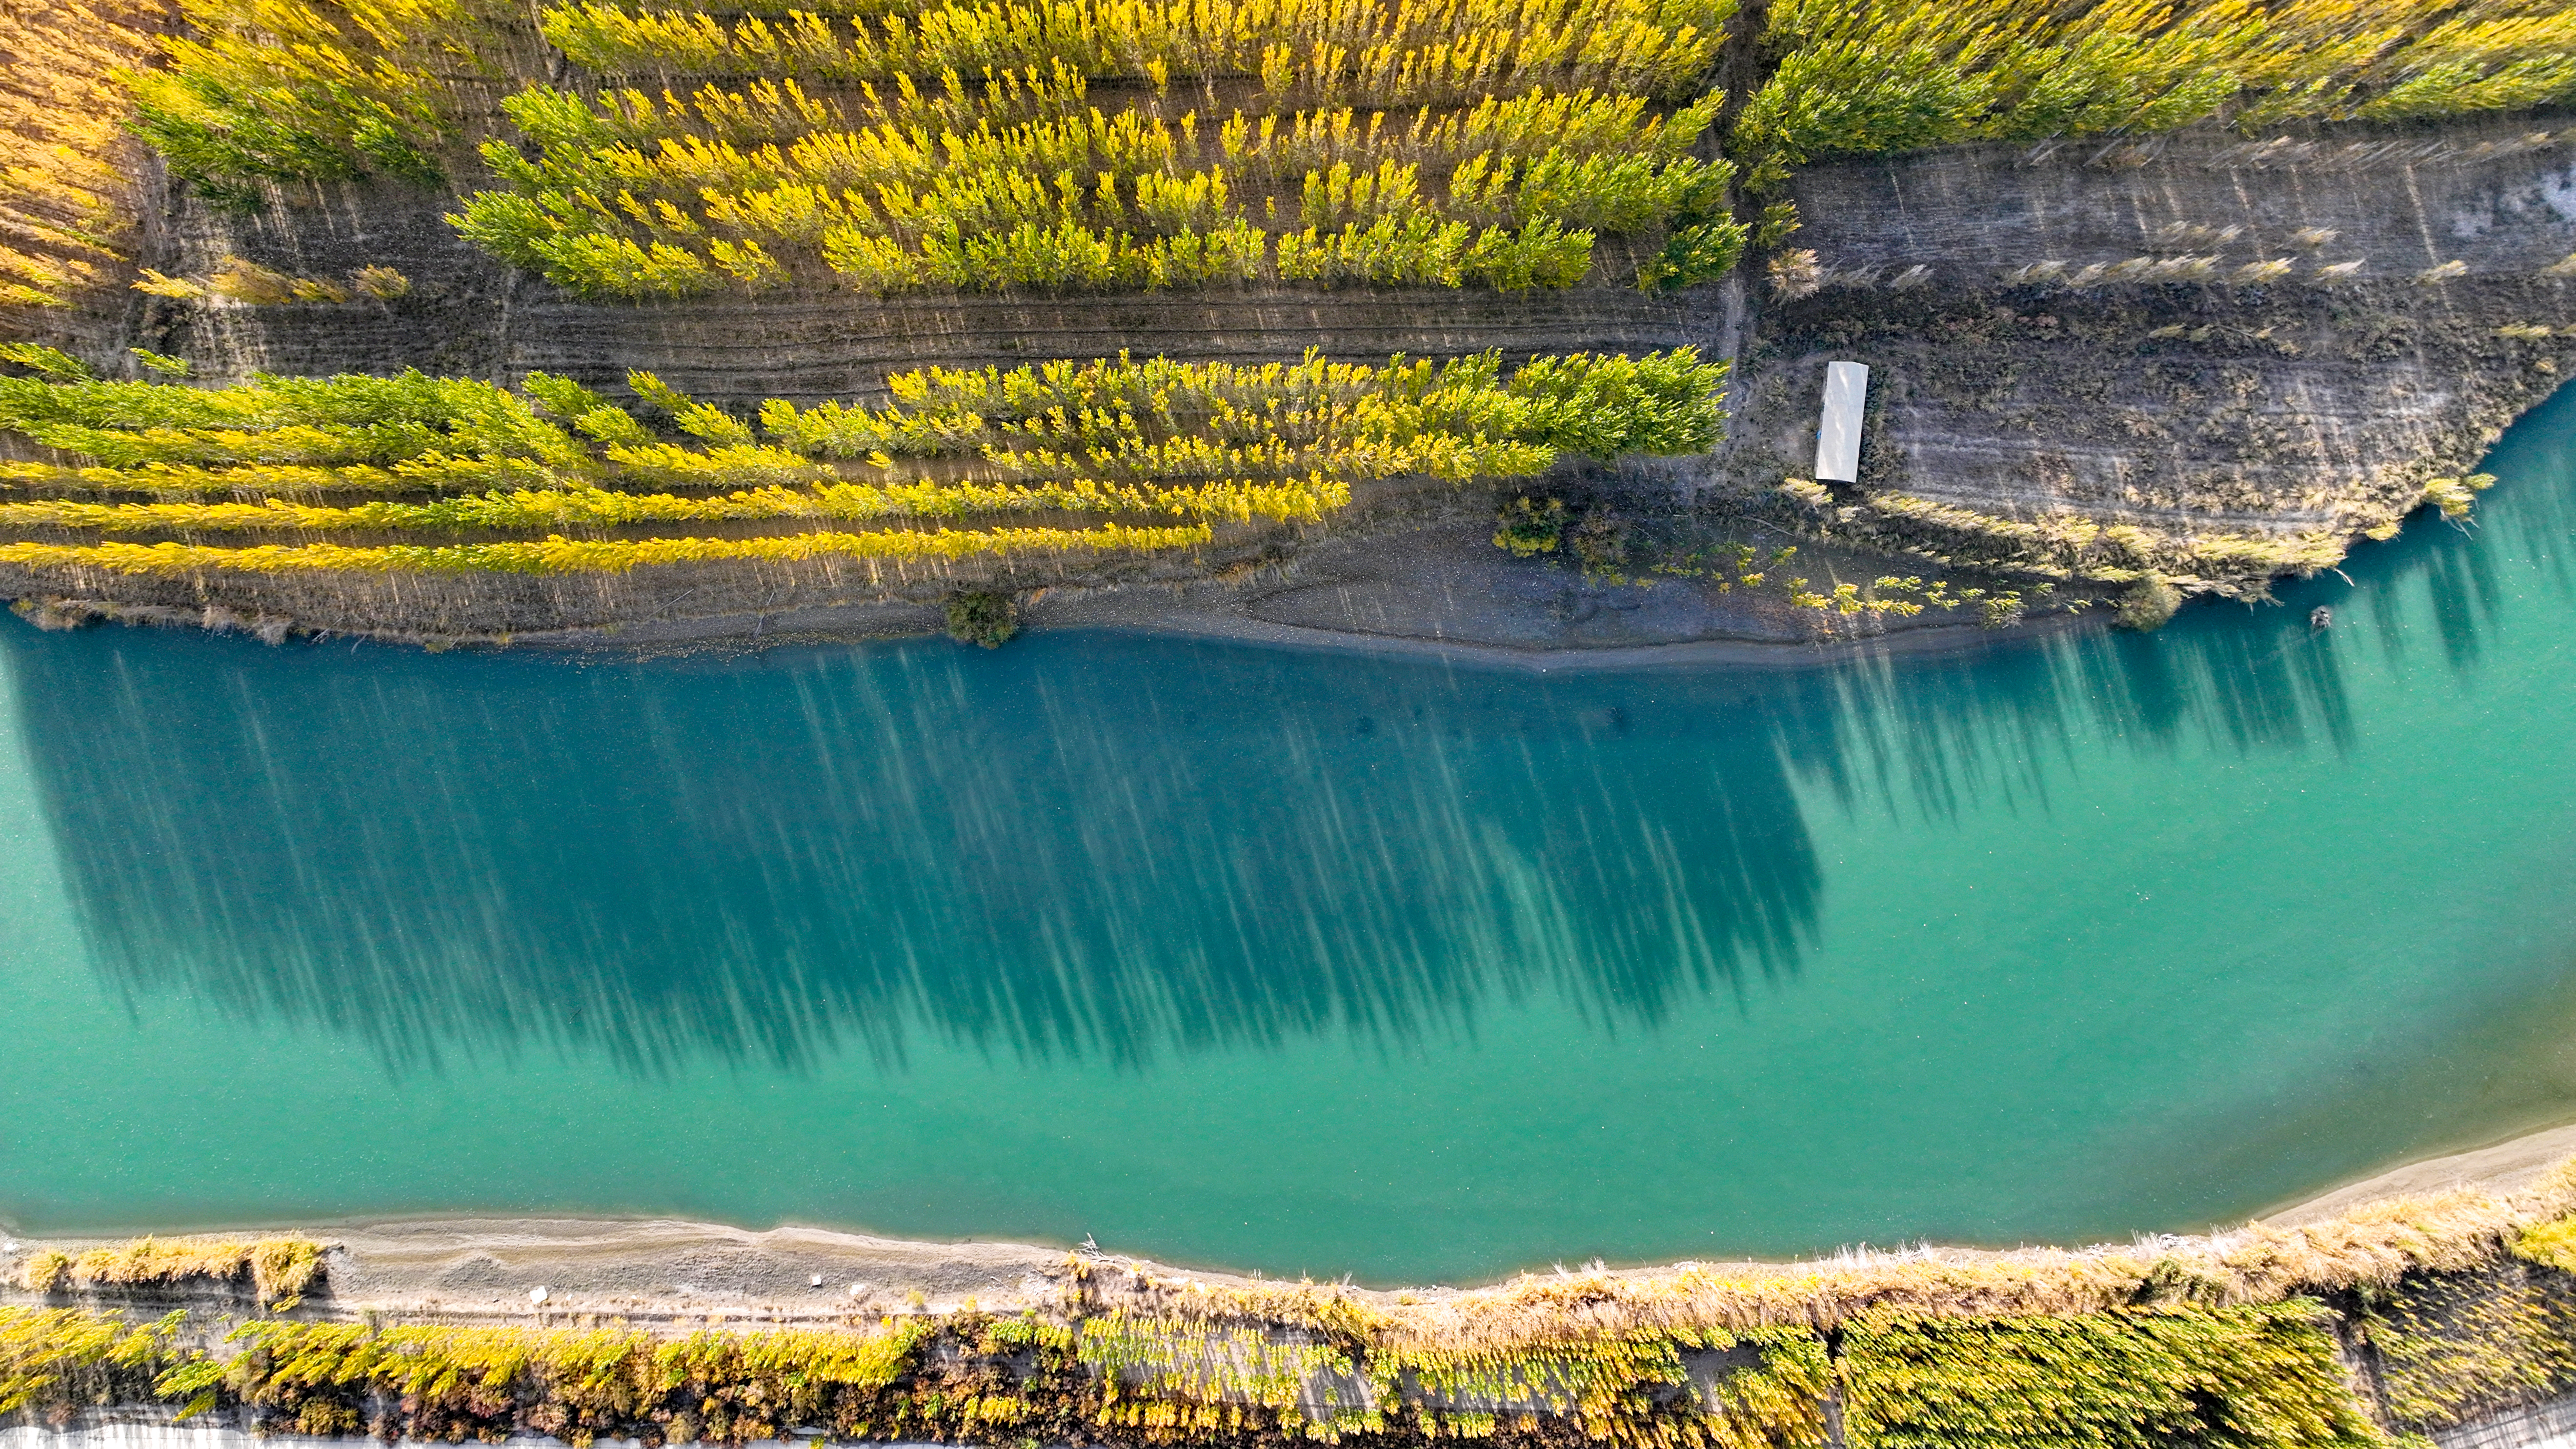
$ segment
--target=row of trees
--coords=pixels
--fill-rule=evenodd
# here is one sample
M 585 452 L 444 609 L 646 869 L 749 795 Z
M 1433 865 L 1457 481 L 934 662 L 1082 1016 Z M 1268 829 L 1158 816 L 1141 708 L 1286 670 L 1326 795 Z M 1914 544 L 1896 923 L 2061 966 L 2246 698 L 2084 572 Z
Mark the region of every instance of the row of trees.
M 556 474 L 527 459 L 430 455 L 401 460 L 391 466 L 236 463 L 212 466 L 152 462 L 131 466 L 77 465 L 24 461 L 0 462 L 0 488 L 56 494 L 141 494 L 168 499 L 227 497 L 251 499 L 316 497 L 335 495 L 407 495 L 556 485 Z
M 762 76 L 855 81 L 1064 64 L 1090 77 L 1123 76 L 1165 86 L 1174 78 L 1254 77 L 1276 99 L 1387 105 L 1460 104 L 1537 87 L 1592 86 L 1684 102 L 1701 93 L 1734 0 L 948 0 L 870 19 L 799 13 L 780 19 L 584 1 L 545 10 L 540 30 L 577 65 L 602 76 Z
M 475 193 L 454 222 L 484 249 L 586 295 L 634 298 L 787 285 L 798 272 L 827 271 L 868 292 L 1049 286 L 1125 290 L 1267 280 L 1513 288 L 1575 285 L 1590 271 L 1593 235 L 1703 229 L 1648 272 L 1656 285 L 1699 281 L 1730 267 L 1743 237 L 1725 216 L 1731 167 L 1684 154 L 1713 119 L 1713 101 L 1656 117 L 1641 96 L 1535 91 L 1447 115 L 1423 107 L 1411 117 L 1343 108 L 1252 118 L 1239 110 L 1203 130 L 1195 110 L 1176 118 L 1094 108 L 997 124 L 986 114 L 968 131 L 886 121 L 858 130 L 822 128 L 847 112 L 786 81 L 730 91 L 705 85 L 690 98 L 529 88 L 504 103 L 538 154 L 487 143 L 486 163 L 510 189 Z M 1035 75 L 1006 89 L 988 78 L 986 94 L 1000 108 L 1067 93 Z M 763 120 L 784 133 L 756 143 L 743 134 Z M 1281 175 L 1294 160 L 1315 161 L 1300 178 Z M 946 94 L 973 105 L 953 76 Z M 895 103 L 917 115 L 919 91 Z
M 692 559 L 848 557 L 879 560 L 1187 546 L 1219 521 L 1315 522 L 1348 504 L 1354 482 L 1391 477 L 1512 478 L 1543 473 L 1560 453 L 1690 452 L 1716 439 L 1723 373 L 1686 350 L 1643 357 L 1534 358 L 1509 373 L 1492 353 L 1451 362 L 1190 364 L 1127 357 L 978 372 L 923 370 L 890 378 L 890 406 L 768 404 L 742 417 L 632 372 L 627 406 L 566 378 L 531 373 L 517 390 L 414 372 L 391 378 L 259 379 L 228 389 L 98 380 L 67 356 L 20 345 L 8 357 L 45 375 L 0 378 L 0 430 L 75 457 L 0 467 L 0 529 L 110 534 L 94 544 L 40 537 L 0 546 L 0 559 L 154 572 L 196 569 L 612 569 Z M 544 534 L 544 539 L 459 544 L 113 542 L 115 534 L 374 534 L 412 531 Z M 658 536 L 663 527 L 793 521 L 941 523 L 941 527 L 720 539 Z M 1148 519 L 1077 530 L 1001 526 L 1011 516 L 1059 513 Z M 564 530 L 654 535 L 566 540 Z
M 1029 177 L 963 178 L 880 214 L 848 192 L 837 198 L 800 187 L 710 201 L 706 215 L 736 235 L 711 236 L 668 203 L 614 207 L 589 193 L 479 193 L 455 220 L 466 237 L 583 295 L 620 298 L 677 297 L 736 287 L 757 291 L 790 284 L 792 272 L 753 232 L 797 242 L 819 230 L 814 253 L 825 268 L 859 290 L 884 294 L 928 287 L 985 291 L 1032 287 L 1130 291 L 1264 281 L 1517 289 L 1576 286 L 1592 270 L 1594 232 L 1568 229 L 1549 216 L 1478 227 L 1421 206 L 1329 226 L 1270 232 L 1240 215 L 1221 219 L 1222 179 L 1203 173 L 1194 186 L 1146 186 L 1122 208 L 1147 231 L 1101 223 L 1121 214 L 1097 203 L 1107 191 Z M 1725 272 L 1742 250 L 1744 228 L 1722 220 L 1691 228 L 1655 258 L 1643 276 L 1654 284 L 1686 284 Z M 1530 210 L 1507 203 L 1488 210 L 1509 220 Z M 1594 200 L 1616 205 L 1624 198 L 1614 190 Z
M 986 74 L 979 89 L 949 70 L 929 92 L 902 76 L 884 93 L 865 83 L 842 95 L 814 94 L 794 80 L 759 80 L 732 90 L 710 81 L 689 93 L 608 88 L 595 93 L 533 85 L 502 101 L 509 120 L 543 152 L 598 153 L 593 165 L 631 168 L 622 185 L 649 186 L 648 160 L 686 158 L 717 173 L 693 178 L 690 187 L 743 185 L 745 171 L 842 187 L 896 179 L 919 181 L 948 166 L 1008 166 L 1041 171 L 1105 166 L 1123 176 L 1205 158 L 1198 112 L 1103 111 L 1088 102 L 1088 81 L 1059 64 L 1051 77 L 1035 70 Z M 1444 171 L 1479 155 L 1492 160 L 1529 160 L 1551 154 L 1674 162 L 1691 155 L 1723 101 L 1714 94 L 1665 114 L 1653 110 L 1645 97 L 1620 93 L 1540 88 L 1454 110 L 1422 106 L 1411 113 L 1344 106 L 1274 111 L 1255 105 L 1206 122 L 1225 164 L 1241 174 L 1279 182 L 1337 164 L 1414 163 Z
M 1408 442 L 1438 434 L 1504 439 L 1607 457 L 1626 452 L 1675 454 L 1699 451 L 1715 438 L 1722 419 L 1723 364 L 1706 364 L 1688 347 L 1634 358 L 1590 354 L 1532 359 L 1507 374 L 1499 353 L 1489 351 L 1445 362 L 1397 357 L 1384 365 L 1338 362 L 1311 351 L 1297 363 L 1195 363 L 1130 357 L 966 370 L 933 367 L 892 374 L 886 379 L 894 403 L 876 408 L 829 403 L 802 409 L 782 400 L 763 405 L 761 429 L 801 453 L 826 457 L 954 455 L 979 451 L 992 439 L 1119 447 L 1129 438 L 1202 435 L 1226 444 L 1305 443 L 1347 435 Z
M 934 368 L 891 375 L 889 406 L 768 402 L 750 419 L 686 397 L 645 373 L 629 374 L 631 390 L 690 447 L 670 442 L 631 411 L 566 378 L 531 373 L 517 394 L 478 380 L 405 373 L 396 377 L 262 378 L 231 388 L 200 388 L 55 375 L 0 377 L 0 431 L 91 460 L 88 464 L 13 463 L 4 477 L 23 488 L 206 493 L 217 487 L 285 492 L 411 489 L 412 466 L 449 470 L 470 459 L 517 465 L 522 480 L 610 487 L 630 468 L 655 484 L 681 482 L 679 454 L 782 471 L 753 485 L 825 485 L 838 477 L 821 459 L 983 458 L 1003 477 L 1074 481 L 1079 468 L 1115 481 L 1309 474 L 1523 476 L 1545 469 L 1559 449 L 1599 455 L 1696 452 L 1717 436 L 1723 371 L 1688 348 L 1645 356 L 1536 357 L 1508 373 L 1495 352 L 1453 360 L 1350 364 L 1311 355 L 1296 363 L 1204 364 L 1127 357 L 966 372 Z M 699 486 L 746 483 L 742 474 L 707 471 Z
M 2576 7 L 2559 0 L 2105 0 L 2081 6 L 2034 6 L 2022 0 L 1781 0 L 1770 7 L 1764 45 L 1782 58 L 1772 75 L 1746 103 L 1732 142 L 1739 156 L 1777 157 L 1784 166 L 1819 156 L 1885 152 L 1976 139 L 2009 140 L 2162 131 L 2222 116 L 2250 129 L 2290 119 L 2392 120 L 2534 107 L 2576 94 Z
M 1228 480 L 1143 487 L 1082 478 L 1033 486 L 919 481 L 882 485 L 840 481 L 805 489 L 774 485 L 711 496 L 632 492 L 580 486 L 489 493 L 425 502 L 378 500 L 348 506 L 308 503 L 273 497 L 257 501 L 113 502 L 63 498 L 0 501 L 0 528 L 93 530 L 108 534 L 188 532 L 524 531 L 687 523 L 823 520 L 855 522 L 1041 512 L 1159 515 L 1199 520 L 1313 522 L 1348 503 L 1349 483 L 1315 476 L 1289 482 Z
M 475 544 L 358 546 L 328 543 L 223 547 L 172 542 L 75 544 L 0 542 L 0 565 L 86 567 L 137 575 L 189 575 L 212 571 L 260 573 L 622 573 L 645 566 L 734 561 L 790 562 L 829 558 L 896 563 L 1164 551 L 1206 544 L 1214 537 L 1208 525 L 1134 527 L 1111 523 L 1083 529 L 1041 528 L 835 531 L 748 538 L 550 539 Z

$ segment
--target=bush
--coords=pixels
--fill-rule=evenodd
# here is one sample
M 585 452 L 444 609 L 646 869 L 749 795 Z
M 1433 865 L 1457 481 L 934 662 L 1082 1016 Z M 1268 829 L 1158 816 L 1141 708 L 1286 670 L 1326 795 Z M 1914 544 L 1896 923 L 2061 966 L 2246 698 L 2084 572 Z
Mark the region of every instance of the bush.
M 1010 596 L 991 592 L 963 591 L 950 596 L 945 607 L 946 628 L 951 638 L 962 644 L 972 644 L 988 649 L 996 648 L 1014 636 L 1018 629 L 1018 607 Z
M 2114 618 L 2117 627 L 2139 632 L 2152 632 L 2170 621 L 2183 603 L 2183 594 L 2161 575 L 2150 574 L 2121 595 Z
M 0 542 L 0 565 L 94 568 L 134 576 L 191 576 L 211 572 L 278 574 L 330 572 L 421 573 L 613 574 L 672 564 L 741 561 L 793 562 L 829 558 L 893 562 L 932 562 L 1169 550 L 1209 543 L 1209 527 L 1131 528 L 1113 523 L 1090 529 L 1006 528 L 955 530 L 832 531 L 748 538 L 547 539 L 483 544 L 356 546 L 323 543 L 289 546 L 211 547 L 176 543 L 71 545 Z
M 1494 545 L 1521 559 L 1556 551 L 1562 541 L 1566 510 L 1562 501 L 1552 498 L 1538 504 L 1524 495 L 1502 506 L 1497 513 L 1497 528 L 1493 538 Z
M 1588 511 L 1580 524 L 1574 529 L 1571 541 L 1572 550 L 1587 574 L 1616 572 L 1627 565 L 1629 553 L 1629 525 L 1610 510 L 1597 506 Z

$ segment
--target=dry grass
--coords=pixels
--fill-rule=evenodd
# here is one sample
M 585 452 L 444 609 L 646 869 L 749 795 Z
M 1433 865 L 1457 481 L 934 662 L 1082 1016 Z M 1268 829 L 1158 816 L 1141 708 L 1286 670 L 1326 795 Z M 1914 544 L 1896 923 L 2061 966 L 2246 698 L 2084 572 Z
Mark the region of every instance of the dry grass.
M 2082 1314 L 2147 1303 L 2257 1304 L 2363 1286 L 2388 1287 L 2409 1271 L 2449 1271 L 2485 1264 L 2538 1227 L 2576 1212 L 2576 1159 L 2510 1197 L 2466 1190 L 2366 1204 L 2332 1220 L 2297 1226 L 2253 1225 L 2227 1233 L 2071 1250 L 1854 1249 L 1827 1259 L 1787 1264 L 1681 1265 L 1659 1269 L 1529 1275 L 1493 1287 L 1435 1297 L 1377 1294 L 1329 1284 L 1220 1284 L 1155 1277 L 1138 1268 L 1117 1274 L 1077 1260 L 1065 1274 L 1067 1312 L 1127 1311 L 1257 1322 L 1343 1335 L 1384 1349 L 1487 1349 L 1642 1332 L 1777 1327 L 1833 1328 L 1866 1313 L 1938 1317 Z
M 225 1281 L 249 1275 L 255 1293 L 262 1303 L 282 1306 L 299 1297 L 319 1273 L 321 1246 L 309 1240 L 290 1238 L 243 1240 L 204 1238 L 144 1239 L 72 1253 L 46 1251 L 34 1254 L 22 1268 L 21 1287 L 37 1293 L 110 1287 L 173 1286 L 202 1280 Z
M 1393 1335 L 1402 1342 L 1498 1343 L 1658 1328 L 1804 1326 L 1827 1330 L 1868 1311 L 1936 1317 L 2088 1313 L 2155 1300 L 2247 1305 L 2368 1284 L 2386 1286 L 2410 1270 L 2461 1269 L 2492 1258 L 2515 1228 L 2548 1215 L 2528 1204 L 2471 1191 L 2369 1205 L 2339 1219 L 2297 1227 L 2253 1226 L 2227 1234 L 2083 1250 L 1851 1252 L 1830 1260 L 1777 1267 L 1741 1265 L 1523 1280 L 1396 1312 Z

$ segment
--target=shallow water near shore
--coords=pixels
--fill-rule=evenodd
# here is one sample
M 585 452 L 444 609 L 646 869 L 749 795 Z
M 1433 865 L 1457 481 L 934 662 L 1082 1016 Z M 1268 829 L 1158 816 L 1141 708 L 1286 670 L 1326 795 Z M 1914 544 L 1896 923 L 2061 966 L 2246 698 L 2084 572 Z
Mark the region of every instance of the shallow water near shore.
M 1545 1263 L 1788 1254 L 1862 1241 L 2067 1242 L 2236 1219 L 2394 1161 L 2576 1117 L 2576 399 L 2566 393 L 2505 439 L 2473 533 L 2426 518 L 2268 608 L 2199 606 L 2157 636 L 2055 635 L 1960 654 L 1567 675 L 1103 633 L 1035 634 L 992 654 L 934 641 L 662 663 L 259 643 L 146 630 L 0 628 L 1 1218 L 24 1232 L 131 1231 L 424 1212 L 652 1214 L 1060 1243 L 1276 1273 L 1458 1283 Z

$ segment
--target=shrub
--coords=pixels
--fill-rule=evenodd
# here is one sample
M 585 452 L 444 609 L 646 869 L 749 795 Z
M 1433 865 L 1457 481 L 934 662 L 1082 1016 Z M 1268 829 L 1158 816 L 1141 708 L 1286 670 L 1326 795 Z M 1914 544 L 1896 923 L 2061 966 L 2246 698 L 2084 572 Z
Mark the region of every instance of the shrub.
M 1551 498 L 1537 504 L 1524 495 L 1504 505 L 1498 511 L 1494 544 L 1516 557 L 1527 558 L 1556 551 L 1562 539 L 1566 510 L 1562 501 Z
M 2183 596 L 2172 583 L 2160 575 L 2151 574 L 2136 583 L 2120 596 L 2114 620 L 2117 627 L 2139 632 L 2151 632 L 2160 628 L 2174 616 L 2183 602 Z
M 2512 1252 L 2522 1259 L 2576 1275 L 2576 1216 L 2557 1218 L 2528 1226 L 2513 1235 L 2510 1245 Z
M 352 294 L 348 288 L 326 278 L 294 277 L 236 256 L 226 256 L 222 268 L 204 283 L 205 292 L 254 305 L 276 305 L 294 302 L 348 302 Z M 391 269 L 370 268 L 371 277 L 362 273 L 362 285 L 399 286 L 392 296 L 408 290 L 408 282 Z
M 972 644 L 988 649 L 997 648 L 1016 634 L 1018 627 L 1018 610 L 1015 601 L 1007 595 L 977 591 L 961 591 L 950 596 L 945 605 L 946 628 L 951 638 L 962 644 Z
M 1774 255 L 1768 263 L 1769 282 L 1774 296 L 1783 301 L 1794 301 L 1813 294 L 1823 286 L 1824 274 L 1816 252 L 1811 249 L 1799 249 Z
M 380 300 L 388 301 L 397 300 L 409 295 L 412 285 L 408 277 L 396 269 L 386 266 L 372 264 L 361 268 L 352 275 L 352 282 L 358 291 Z
M 2438 507 L 2445 518 L 2455 523 L 2466 522 L 2474 508 L 2476 494 L 2492 486 L 2496 480 L 2493 475 L 2475 474 L 2464 477 L 2437 478 L 2426 481 L 2422 497 L 2424 503 Z
M 1571 540 L 1572 550 L 1587 574 L 1608 573 L 1624 568 L 1628 561 L 1628 525 L 1612 511 L 1597 506 L 1588 511 L 1573 533 Z

